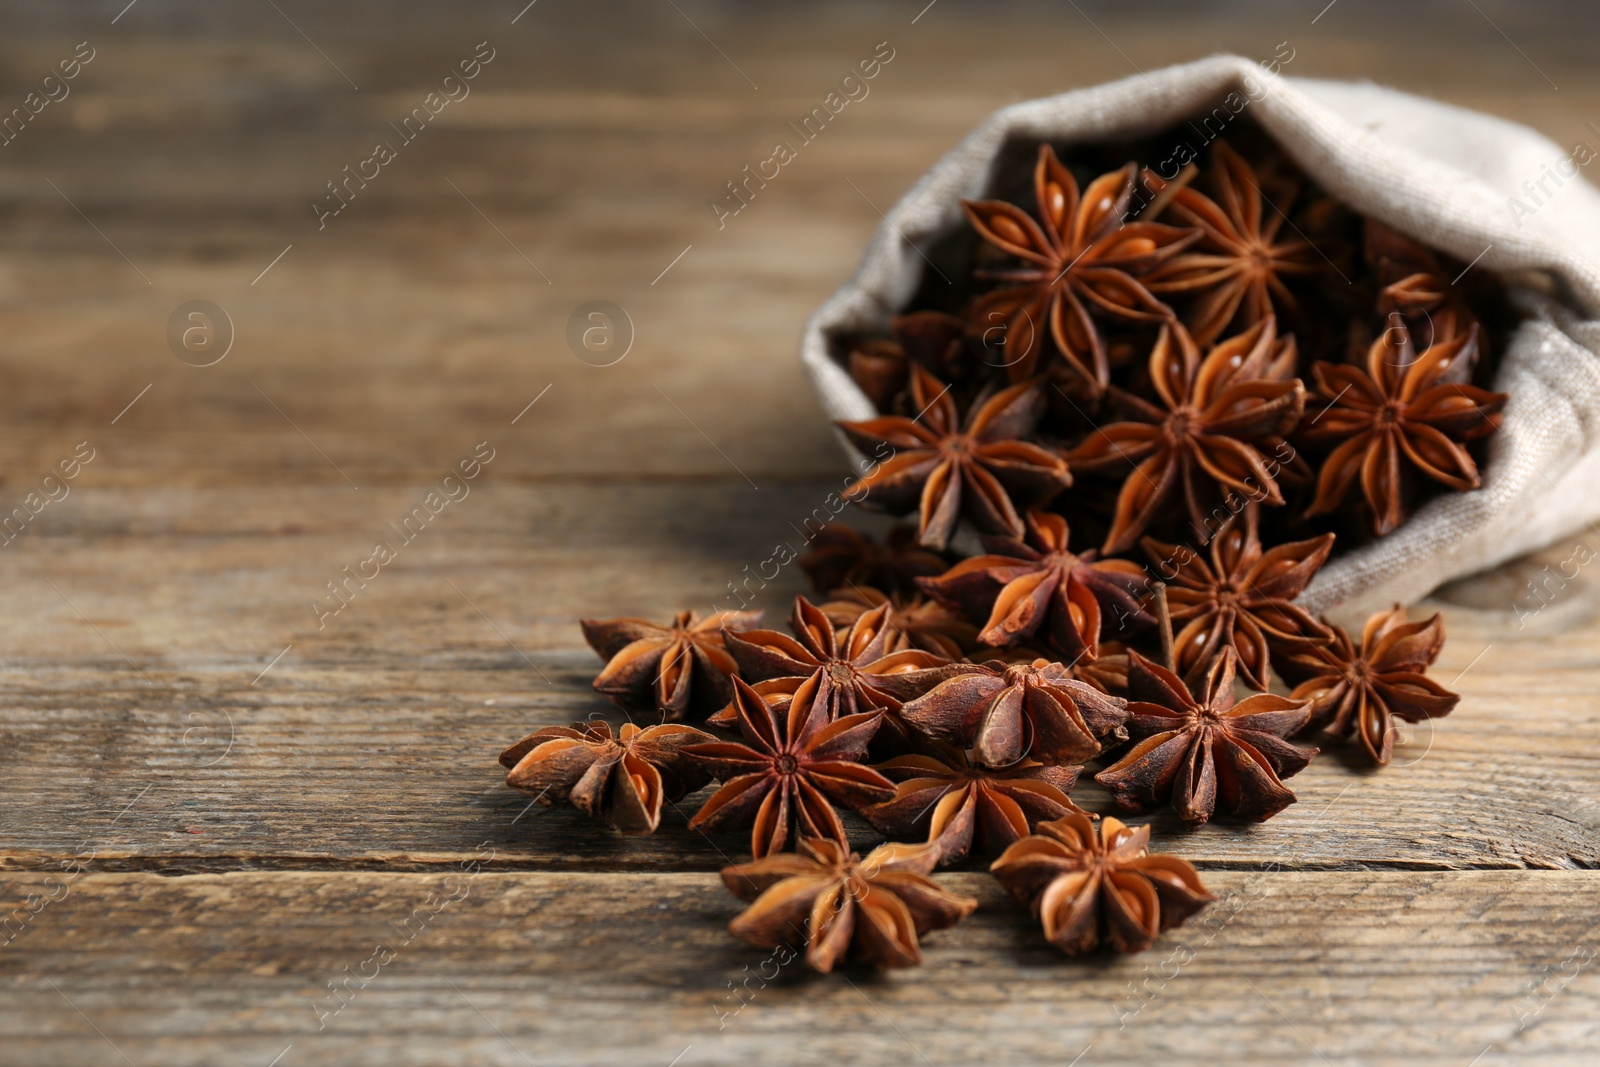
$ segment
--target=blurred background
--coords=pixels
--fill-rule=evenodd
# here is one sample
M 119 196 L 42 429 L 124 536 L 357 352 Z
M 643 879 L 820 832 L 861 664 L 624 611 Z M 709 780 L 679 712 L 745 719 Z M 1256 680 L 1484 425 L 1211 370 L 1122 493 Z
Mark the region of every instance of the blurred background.
M 659 597 L 609 570 L 582 574 L 584 596 L 599 609 L 658 613 L 724 586 L 729 551 L 756 560 L 844 467 L 794 356 L 803 317 L 848 275 L 884 209 L 983 116 L 1003 105 L 1227 50 L 1259 59 L 1289 53 L 1289 76 L 1368 78 L 1526 122 L 1563 144 L 1600 144 L 1592 55 L 1600 9 L 1583 2 L 1305 0 L 1265 3 L 1050 2 L 720 3 L 704 0 L 364 3 L 10 0 L 0 16 L 0 325 L 0 481 L 18 497 L 85 438 L 100 451 L 76 489 L 106 490 L 40 515 L 14 557 L 70 532 L 276 531 L 333 541 L 254 559 L 189 555 L 183 568 L 149 571 L 126 558 L 106 596 L 125 588 L 146 606 L 198 602 L 188 583 L 228 585 L 247 616 L 192 626 L 171 609 L 159 635 L 130 618 L 130 641 L 156 656 L 208 650 L 243 656 L 311 617 L 304 602 L 407 496 L 389 489 L 433 480 L 480 439 L 502 441 L 490 482 L 541 488 L 518 520 L 545 570 L 537 601 L 562 604 L 576 570 L 564 546 L 605 547 L 673 567 Z M 857 64 L 881 47 L 893 56 L 869 88 L 735 217 L 711 207 Z M 576 308 L 599 299 L 622 308 L 634 337 L 620 363 L 575 356 L 567 336 Z M 721 487 L 689 508 L 649 503 L 602 530 L 583 494 L 601 485 Z M 8 622 L 17 640 L 66 640 L 48 622 L 66 608 L 23 565 Z M 571 618 L 555 609 L 517 617 L 543 641 Z M 450 91 L 443 80 L 477 56 L 476 77 Z M 277 568 L 265 585 L 235 569 L 241 562 Z M 306 490 L 262 507 L 259 487 Z

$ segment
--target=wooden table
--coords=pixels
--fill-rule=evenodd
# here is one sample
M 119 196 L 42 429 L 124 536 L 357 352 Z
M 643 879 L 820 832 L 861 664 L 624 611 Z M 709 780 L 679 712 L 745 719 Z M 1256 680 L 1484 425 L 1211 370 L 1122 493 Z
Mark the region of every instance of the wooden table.
M 11 109 L 86 40 L 94 58 L 0 150 L 0 450 L 4 507 L 29 513 L 1 554 L 6 708 L 0 720 L 0 1062 L 20 1064 L 1017 1063 L 1594 1063 L 1599 1052 L 1600 636 L 1589 572 L 1520 630 L 1509 608 L 1527 574 L 1506 572 L 1453 592 L 1440 676 L 1464 694 L 1460 709 L 1376 774 L 1328 755 L 1293 782 L 1302 801 L 1265 826 L 1180 833 L 1158 819 L 1158 844 L 1192 859 L 1224 898 L 1211 915 L 1139 957 L 1070 962 L 1057 957 L 980 871 L 946 876 L 984 904 L 962 927 L 930 937 L 920 971 L 747 981 L 763 957 L 722 930 L 737 908 L 714 873 L 741 844 L 690 834 L 675 812 L 657 836 L 624 840 L 506 790 L 495 754 L 526 731 L 603 711 L 575 619 L 705 606 L 786 538 L 846 472 L 794 357 L 802 317 L 845 278 L 884 207 L 992 108 L 1226 48 L 1263 57 L 1288 40 L 1292 74 L 1370 77 L 1531 123 L 1561 142 L 1598 144 L 1593 5 L 1337 3 L 1253 5 L 1190 15 L 1167 5 L 999 6 L 949 0 L 763 10 L 705 0 L 374 5 L 97 3 L 63 11 L 33 0 L 3 14 L 0 106 Z M 895 56 L 858 101 L 721 229 L 708 203 L 884 40 Z M 595 299 L 624 307 L 636 334 L 625 360 L 604 368 L 576 359 L 565 338 L 573 309 Z M 473 451 L 494 458 L 408 542 L 391 530 Z M 169 318 L 192 299 L 223 308 L 235 334 L 225 359 L 206 367 L 228 330 L 169 348 Z M 395 126 L 478 52 L 470 93 L 403 135 Z M 400 545 L 375 579 L 328 594 L 381 540 Z M 762 594 L 773 617 L 803 585 L 792 566 Z M 44 478 L 85 448 L 93 453 L 69 482 Z M 375 142 L 399 145 L 373 172 Z

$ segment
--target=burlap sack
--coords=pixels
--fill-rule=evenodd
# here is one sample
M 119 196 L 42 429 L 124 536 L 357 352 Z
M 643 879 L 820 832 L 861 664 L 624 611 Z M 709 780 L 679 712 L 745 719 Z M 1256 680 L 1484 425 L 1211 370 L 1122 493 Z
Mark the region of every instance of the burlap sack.
M 1481 490 L 1434 498 L 1393 534 L 1339 558 L 1322 571 L 1302 599 L 1312 609 L 1347 617 L 1396 602 L 1412 603 L 1441 584 L 1551 544 L 1600 520 L 1600 270 L 1600 193 L 1572 172 L 1595 157 L 1586 144 L 1565 149 L 1524 126 L 1373 85 L 1281 77 L 1240 56 L 1221 56 L 1010 107 L 995 113 L 938 163 L 889 211 L 854 275 L 807 321 L 801 357 L 830 419 L 871 418 L 873 406 L 830 352 L 830 335 L 883 328 L 913 295 L 926 264 L 918 250 L 964 223 L 958 201 L 984 196 L 995 154 L 1010 139 L 1048 140 L 1057 145 L 1147 135 L 1222 107 L 1248 112 L 1319 185 L 1349 205 L 1437 249 L 1510 278 L 1519 308 L 1529 315 L 1502 356 L 1493 388 L 1511 394 L 1500 431 L 1492 438 Z

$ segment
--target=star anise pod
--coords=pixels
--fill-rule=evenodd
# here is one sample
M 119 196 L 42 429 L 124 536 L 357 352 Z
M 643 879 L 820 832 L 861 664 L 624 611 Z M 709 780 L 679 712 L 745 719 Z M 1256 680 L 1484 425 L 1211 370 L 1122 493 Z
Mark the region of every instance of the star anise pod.
M 535 732 L 503 751 L 499 762 L 510 770 L 505 783 L 549 804 L 565 803 L 626 833 L 651 833 L 658 827 L 663 803 L 675 801 L 709 782 L 710 776 L 684 754 L 686 746 L 713 740 L 709 735 L 683 724 L 663 724 L 642 728 L 628 722 L 616 736 L 606 722 L 576 722 L 570 727 L 549 727 Z
M 1247 363 L 1256 377 L 1287 383 L 1299 379 L 1299 349 L 1294 334 L 1276 334 L 1277 319 L 1270 315 L 1254 325 L 1215 344 L 1207 355 L 1221 363 L 1234 363 L 1243 368 Z M 1255 446 L 1259 454 L 1272 456 L 1267 467 L 1281 488 L 1297 490 L 1308 488 L 1315 480 L 1315 472 L 1305 458 L 1290 445 L 1282 433 L 1263 437 Z M 1225 511 L 1237 511 L 1239 497 L 1224 493 Z M 1210 528 L 1209 524 L 1196 531 L 1200 544 L 1208 539 Z M 1213 518 L 1221 517 L 1214 509 Z
M 1085 655 L 1072 662 L 1059 664 L 1067 677 L 1086 683 L 1106 694 L 1125 698 L 1127 694 L 1128 656 L 1125 646 L 1117 642 L 1102 642 L 1099 656 L 1092 658 Z M 1001 646 L 994 649 L 988 663 L 1028 666 L 1037 660 L 1051 660 L 1053 654 L 1040 647 L 1024 643 L 1012 646 Z
M 1126 699 L 1128 692 L 1128 681 L 1130 665 L 1129 651 L 1121 643 L 1107 642 L 1100 645 L 1100 654 L 1093 658 L 1085 657 L 1072 664 L 1069 669 L 1071 676 L 1089 684 L 1107 694 Z
M 917 540 L 917 530 L 908 524 L 897 524 L 889 530 L 882 547 L 866 535 L 842 523 L 833 522 L 820 527 L 809 540 L 810 550 L 796 558 L 818 594 L 825 595 L 843 587 L 854 585 L 875 587 L 890 592 L 917 592 L 917 577 L 941 574 L 949 563 L 938 553 L 922 547 Z
M 1459 271 L 1447 271 L 1436 253 L 1376 220 L 1368 218 L 1363 223 L 1363 251 L 1381 286 L 1377 302 L 1377 313 L 1388 326 L 1396 315 L 1417 345 L 1424 349 L 1468 332 L 1477 321 L 1463 296 L 1447 279 Z
M 997 880 L 1041 920 L 1046 939 L 1067 955 L 1082 955 L 1104 945 L 1125 953 L 1147 950 L 1158 934 L 1179 925 L 1216 898 L 1206 889 L 1193 865 L 1176 857 L 1148 852 L 1149 826 L 1130 828 L 1114 817 L 1104 818 L 1097 829 L 1086 814 L 1074 813 L 1038 825 L 1038 832 L 1013 844 L 990 868 Z
M 1235 704 L 1233 690 L 1237 658 L 1231 646 L 1225 646 L 1193 692 L 1172 672 L 1132 652 L 1127 726 L 1134 745 L 1116 764 L 1095 776 L 1123 809 L 1141 813 L 1169 803 L 1190 829 L 1206 824 L 1216 810 L 1245 819 L 1266 820 L 1297 799 L 1281 781 L 1306 767 L 1318 750 L 1297 748 L 1283 739 L 1303 728 L 1311 715 L 1311 701 L 1261 693 Z
M 1278 320 L 1274 315 L 1268 315 L 1256 323 L 1212 345 L 1211 352 L 1223 351 L 1229 353 L 1225 359 L 1219 358 L 1219 362 L 1234 362 L 1241 366 L 1248 363 L 1254 376 L 1276 381 L 1289 381 L 1298 377 L 1299 349 L 1294 333 L 1276 333 Z
M 940 603 L 920 594 L 887 594 L 870 586 L 851 585 L 834 591 L 830 600 L 818 606 L 837 628 L 847 631 L 862 615 L 875 608 L 886 605 L 888 609 L 883 625 L 890 633 L 886 654 L 917 648 L 952 661 L 963 659 L 966 649 L 976 644 L 977 628 L 961 615 Z
M 760 625 L 761 612 L 724 611 L 702 618 L 691 612 L 680 612 L 667 627 L 641 619 L 580 620 L 587 643 L 607 662 L 592 687 L 630 713 L 660 712 L 666 720 L 679 720 L 688 712 L 703 714 L 724 706 L 732 694 L 728 679 L 737 666 L 724 648 L 724 632 Z
M 965 559 L 937 577 L 918 579 L 922 589 L 982 623 L 979 640 L 992 646 L 1008 646 L 1039 638 L 1068 660 L 1097 656 L 1105 621 L 1114 621 L 1119 629 L 1151 622 L 1138 599 L 1149 582 L 1144 569 L 1129 560 L 1114 559 L 1099 560 L 1093 550 L 1076 555 L 1068 549 L 1069 526 L 1061 515 L 1031 510 L 1026 516 L 1026 540 L 990 537 L 983 541 L 990 554 Z
M 1298 304 L 1284 283 L 1284 277 L 1311 274 L 1322 264 L 1312 243 L 1300 237 L 1279 235 L 1298 190 L 1292 185 L 1276 205 L 1266 198 L 1254 168 L 1224 142 L 1216 142 L 1209 171 L 1216 199 L 1186 185 L 1172 194 L 1167 212 L 1182 223 L 1199 229 L 1202 235 L 1197 244 L 1170 260 L 1146 280 L 1151 293 L 1197 297 L 1185 318 L 1196 341 L 1204 345 L 1220 337 L 1234 322 L 1245 328 Z M 1166 184 L 1148 170 L 1144 179 L 1159 191 Z
M 764 949 L 805 942 L 807 965 L 827 974 L 843 959 L 884 968 L 916 966 L 922 962 L 919 938 L 931 931 L 951 927 L 977 908 L 978 900 L 946 891 L 928 876 L 938 859 L 938 848 L 928 845 L 885 844 L 863 858 L 831 840 L 806 840 L 795 854 L 775 854 L 748 864 L 723 868 L 722 878 L 729 891 L 752 905 L 729 924 L 729 932 Z
M 930 737 L 971 747 L 975 762 L 989 768 L 1005 767 L 1027 758 L 1050 765 L 1077 764 L 1100 753 L 1103 744 L 1124 740 L 1125 702 L 1073 677 L 1064 666 L 1041 659 L 1029 665 L 988 664 L 940 683 L 925 695 L 905 704 L 900 713 L 906 722 Z
M 1407 622 L 1405 609 L 1397 604 L 1392 610 L 1373 615 L 1365 625 L 1359 651 L 1344 630 L 1334 627 L 1332 645 L 1305 648 L 1280 660 L 1279 671 L 1296 687 L 1289 696 L 1312 701 L 1312 722 L 1335 736 L 1356 736 L 1369 757 L 1380 767 L 1389 763 L 1397 732 L 1395 717 L 1412 723 L 1449 714 L 1460 698 L 1424 673 L 1444 646 L 1444 625 L 1438 613 L 1423 622 Z
M 1321 410 L 1301 427 L 1300 438 L 1311 445 L 1335 445 L 1323 463 L 1309 515 L 1332 513 L 1344 500 L 1358 479 L 1371 516 L 1373 532 L 1380 537 L 1396 528 L 1406 516 L 1416 474 L 1461 492 L 1480 487 L 1480 473 L 1465 443 L 1491 435 L 1498 427 L 1507 397 L 1466 383 L 1467 370 L 1476 357 L 1477 326 L 1462 334 L 1434 345 L 1418 356 L 1405 329 L 1388 329 L 1369 347 L 1366 369 L 1320 362 L 1312 368 L 1317 390 L 1312 403 Z
M 992 246 L 1023 263 L 1008 269 L 979 271 L 979 276 L 1007 286 L 978 298 L 969 314 L 969 330 L 982 335 L 1002 334 L 1007 373 L 1013 383 L 1033 377 L 1045 350 L 1045 330 L 1090 397 L 1101 394 L 1110 380 L 1106 348 L 1092 312 L 1124 320 L 1155 322 L 1170 317 L 1171 311 L 1139 281 L 1199 237 L 1198 232 L 1151 222 L 1124 222 L 1134 192 L 1136 169 L 1133 163 L 1093 180 L 1080 196 L 1078 183 L 1048 144 L 1041 145 L 1034 177 L 1037 222 L 1019 207 L 1000 201 L 963 201 L 962 206 L 975 231 Z
M 1047 502 L 1072 482 L 1066 463 L 1059 454 L 1022 439 L 1033 433 L 1045 406 L 1037 385 L 1026 381 L 978 398 L 963 420 L 947 387 L 918 366 L 913 366 L 911 392 L 918 417 L 885 416 L 861 422 L 839 422 L 840 429 L 863 451 L 877 456 L 886 445 L 894 452 L 870 474 L 853 482 L 841 495 L 865 507 L 902 515 L 919 508 L 919 540 L 924 546 L 943 550 L 962 516 L 983 532 L 1023 535 L 1017 508 Z
M 749 681 L 808 676 L 818 680 L 817 701 L 831 719 L 882 709 L 897 714 L 902 702 L 926 692 L 949 675 L 971 668 L 954 665 L 944 657 L 918 649 L 887 652 L 898 632 L 889 627 L 890 603 L 863 612 L 842 634 L 836 633 L 832 620 L 818 607 L 802 597 L 796 597 L 790 624 L 797 637 L 770 630 L 752 630 L 729 636 L 728 649 L 740 667 L 740 675 Z M 730 725 L 733 719 L 733 709 L 725 709 L 708 720 L 714 725 Z
M 859 762 L 881 720 L 881 712 L 870 711 L 830 721 L 826 705 L 819 697 L 819 677 L 813 674 L 796 688 L 783 715 L 744 681 L 735 677 L 733 707 L 743 743 L 715 741 L 688 746 L 684 751 L 723 784 L 690 821 L 691 830 L 751 827 L 751 847 L 754 858 L 783 851 L 805 837 L 825 837 L 848 846 L 846 832 L 833 803 L 853 809 L 892 798 L 895 785 L 882 775 Z
M 980 855 L 992 857 L 1029 832 L 1035 824 L 1081 810 L 1068 796 L 1082 769 L 1078 766 L 1047 766 L 1028 759 L 996 770 L 973 764 L 961 749 L 930 742 L 926 754 L 902 755 L 876 767 L 882 774 L 899 783 L 895 798 L 863 809 L 861 814 L 876 828 L 893 839 L 922 837 L 939 847 L 941 867 L 962 861 L 976 844 Z
M 1331 630 L 1293 602 L 1326 560 L 1334 541 L 1334 534 L 1282 545 L 1263 552 L 1257 531 L 1257 508 L 1252 504 L 1232 518 L 1211 541 L 1208 560 L 1186 545 L 1170 545 L 1146 537 L 1141 543 L 1159 575 L 1169 583 L 1166 593 L 1174 625 L 1183 626 L 1173 643 L 1177 671 L 1192 685 L 1225 645 L 1237 652 L 1240 673 L 1248 686 L 1263 691 L 1269 687 L 1270 647 L 1331 640 Z
M 1305 403 L 1305 391 L 1298 378 L 1285 381 L 1265 376 L 1271 372 L 1265 347 L 1255 346 L 1243 357 L 1234 345 L 1217 345 L 1203 360 L 1187 331 L 1176 321 L 1163 326 L 1149 358 L 1149 374 L 1158 403 L 1124 392 L 1116 396 L 1130 418 L 1095 430 L 1068 454 L 1069 461 L 1088 471 L 1126 474 L 1103 551 L 1109 554 L 1126 550 L 1158 516 L 1163 506 L 1180 492 L 1196 529 L 1203 529 L 1215 500 L 1228 493 L 1278 506 L 1284 501 L 1261 448 L 1288 433 L 1299 422 Z
M 962 319 L 937 311 L 921 311 L 893 317 L 889 325 L 894 338 L 866 340 L 851 347 L 848 357 L 848 367 L 852 377 L 882 414 L 891 412 L 903 397 L 910 378 L 910 366 L 915 362 L 942 379 L 953 381 L 969 379 L 972 371 L 964 337 L 965 324 Z

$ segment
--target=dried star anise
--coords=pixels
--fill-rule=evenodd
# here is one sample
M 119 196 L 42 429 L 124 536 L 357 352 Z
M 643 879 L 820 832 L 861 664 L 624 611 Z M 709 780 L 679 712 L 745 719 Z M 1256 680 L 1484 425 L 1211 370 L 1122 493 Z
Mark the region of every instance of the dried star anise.
M 1231 364 L 1260 378 L 1282 382 L 1299 381 L 1299 350 L 1294 334 L 1277 334 L 1277 317 L 1269 315 L 1254 325 L 1213 345 L 1208 357 L 1220 364 Z M 1284 434 L 1273 434 L 1263 438 L 1255 445 L 1259 453 L 1270 456 L 1267 468 L 1281 487 L 1306 488 L 1314 482 L 1315 472 L 1307 461 L 1288 442 Z M 1223 494 L 1228 511 L 1238 510 L 1238 497 L 1230 493 Z M 1202 545 L 1209 534 L 1210 524 L 1203 524 L 1195 533 Z M 1223 517 L 1214 509 L 1212 519 Z
M 1279 661 L 1279 672 L 1295 686 L 1290 698 L 1312 700 L 1312 726 L 1321 725 L 1332 736 L 1357 737 L 1368 756 L 1379 766 L 1388 765 L 1396 738 L 1395 717 L 1412 723 L 1449 714 L 1460 698 L 1424 673 L 1444 646 L 1444 626 L 1438 613 L 1425 621 L 1407 623 L 1405 609 L 1397 604 L 1392 610 L 1373 615 L 1365 625 L 1359 651 L 1344 630 L 1335 627 L 1332 645 L 1306 648 Z
M 1050 765 L 1077 764 L 1100 753 L 1103 743 L 1124 739 L 1125 702 L 1073 677 L 1064 666 L 1041 659 L 1029 665 L 974 666 L 968 672 L 940 683 L 925 695 L 905 704 L 900 713 L 903 720 L 932 738 L 971 746 L 976 763 L 989 768 L 1005 767 L 1027 758 Z
M 1299 349 L 1294 334 L 1277 334 L 1277 318 L 1270 314 L 1258 322 L 1212 345 L 1211 354 L 1220 351 L 1227 353 L 1226 357 L 1218 357 L 1218 363 L 1232 363 L 1240 367 L 1247 363 L 1256 376 L 1276 381 L 1290 381 L 1298 376 Z
M 1196 297 L 1186 317 L 1195 341 L 1204 345 L 1220 337 L 1232 322 L 1247 327 L 1297 305 L 1282 279 L 1286 276 L 1311 274 L 1320 264 L 1315 248 L 1301 237 L 1283 238 L 1278 234 L 1297 191 L 1291 188 L 1280 206 L 1267 200 L 1254 169 L 1223 141 L 1213 147 L 1211 174 L 1216 200 L 1188 186 L 1171 195 L 1169 213 L 1204 234 L 1195 246 L 1168 261 L 1146 281 L 1151 293 Z M 1166 184 L 1148 170 L 1144 180 L 1159 190 Z
M 839 427 L 862 451 L 878 456 L 886 445 L 893 453 L 870 474 L 855 481 L 841 495 L 862 506 L 902 514 L 919 509 L 919 542 L 930 548 L 943 549 L 962 516 L 983 532 L 1021 536 L 1023 527 L 1016 508 L 1046 503 L 1072 482 L 1066 463 L 1059 454 L 1022 439 L 1033 433 L 1045 405 L 1036 384 L 1027 381 L 978 398 L 963 421 L 947 387 L 918 366 L 913 366 L 911 390 L 917 417 L 885 416 L 860 422 L 839 422 Z
M 796 638 L 777 631 L 751 630 L 728 636 L 728 650 L 739 665 L 741 676 L 750 681 L 809 676 L 818 679 L 817 701 L 831 719 L 881 709 L 897 712 L 904 700 L 918 696 L 951 674 L 961 670 L 944 657 L 918 649 L 887 652 L 897 632 L 888 625 L 892 605 L 886 603 L 864 612 L 840 635 L 828 615 L 803 597 L 797 597 L 790 620 Z M 715 725 L 730 724 L 733 714 L 727 709 L 708 720 Z
M 592 686 L 626 711 L 637 713 L 660 712 L 666 720 L 679 720 L 688 712 L 703 714 L 726 705 L 732 693 L 728 678 L 737 668 L 724 646 L 724 632 L 760 625 L 761 612 L 722 611 L 701 619 L 694 612 L 680 612 L 667 627 L 641 619 L 580 620 L 587 643 L 607 662 Z
M 882 775 L 859 762 L 881 720 L 881 712 L 871 711 L 831 720 L 818 692 L 819 679 L 815 674 L 798 685 L 781 716 L 767 700 L 742 680 L 735 677 L 733 708 L 744 743 L 715 741 L 687 746 L 686 753 L 723 783 L 691 820 L 691 830 L 751 827 L 751 851 L 756 859 L 789 847 L 804 837 L 826 837 L 847 846 L 848 839 L 833 802 L 855 809 L 893 797 L 895 785 Z
M 1438 342 L 1418 356 L 1405 328 L 1385 330 L 1369 348 L 1365 373 L 1357 367 L 1319 362 L 1312 368 L 1317 388 L 1313 403 L 1323 408 L 1299 430 L 1302 441 L 1333 448 L 1324 460 L 1309 515 L 1331 513 L 1345 499 L 1358 477 L 1376 535 L 1388 534 L 1405 518 L 1415 473 L 1461 492 L 1478 488 L 1482 479 L 1465 443 L 1488 436 L 1499 427 L 1501 410 L 1510 397 L 1467 384 L 1466 376 L 1476 357 L 1478 328 L 1473 325 L 1466 333 Z
M 1038 833 L 1014 843 L 990 868 L 999 882 L 1040 919 L 1046 939 L 1067 955 L 1083 955 L 1104 944 L 1125 953 L 1149 949 L 1157 935 L 1180 924 L 1214 899 L 1191 864 L 1176 857 L 1148 852 L 1149 826 L 1130 828 L 1115 818 L 1105 817 L 1097 829 L 1086 814 L 1075 813 L 1038 825 Z
M 1084 657 L 1069 667 L 1070 675 L 1110 695 L 1125 698 L 1128 692 L 1129 652 L 1122 643 L 1103 643 L 1100 648 L 1100 654 L 1094 658 Z
M 1381 286 L 1376 311 L 1388 326 L 1395 315 L 1422 349 L 1467 333 L 1476 321 L 1460 292 L 1446 278 L 1458 271 L 1446 271 L 1437 254 L 1380 222 L 1369 218 L 1365 222 L 1363 232 L 1363 251 Z
M 807 965 L 827 974 L 843 959 L 884 968 L 916 966 L 923 961 L 919 939 L 928 932 L 953 926 L 977 907 L 977 900 L 951 893 L 927 876 L 938 860 L 938 848 L 928 845 L 885 844 L 863 859 L 831 840 L 806 840 L 795 854 L 774 855 L 747 864 L 723 868 L 722 878 L 729 891 L 752 905 L 728 924 L 731 933 L 764 949 L 805 942 Z
M 683 724 L 661 724 L 642 729 L 628 722 L 616 736 L 606 722 L 576 722 L 570 727 L 550 727 L 539 730 L 506 749 L 499 760 L 508 770 L 506 784 L 548 803 L 565 803 L 626 833 L 651 833 L 658 827 L 663 803 L 676 801 L 709 781 L 711 777 L 684 754 L 686 746 L 713 740 L 709 735 Z
M 984 620 L 978 639 L 989 645 L 1008 647 L 1038 637 L 1069 660 L 1097 657 L 1105 614 L 1114 617 L 1119 630 L 1151 621 L 1138 600 L 1149 580 L 1143 568 L 1125 559 L 1098 560 L 1093 550 L 1076 555 L 1069 550 L 1067 520 L 1054 513 L 1030 511 L 1026 518 L 1026 541 L 1004 538 L 986 538 L 984 544 L 991 554 L 966 559 L 937 577 L 919 579 L 921 588 L 976 620 Z
M 1100 647 L 1100 655 L 1093 658 L 1082 656 L 1070 663 L 1058 664 L 1067 677 L 1086 683 L 1108 695 L 1125 698 L 1127 693 L 1128 655 L 1126 647 L 1119 642 L 1103 642 Z M 994 648 L 989 663 L 1028 666 L 1038 660 L 1051 660 L 1052 656 L 1044 650 L 1027 644 Z
M 939 847 L 941 867 L 964 860 L 975 844 L 981 856 L 992 857 L 1028 833 L 1035 824 L 1081 810 L 1068 796 L 1082 769 L 1077 766 L 1047 766 L 1028 759 L 999 769 L 987 769 L 972 763 L 961 749 L 930 742 L 927 753 L 898 756 L 876 768 L 899 785 L 894 799 L 862 809 L 861 814 L 877 829 L 896 840 L 920 836 Z
M 856 585 L 875 587 L 890 593 L 917 591 L 916 578 L 941 574 L 949 565 L 942 555 L 918 545 L 916 528 L 905 524 L 896 524 L 889 532 L 882 546 L 858 531 L 841 523 L 827 523 L 809 540 L 810 550 L 796 559 L 810 579 L 816 592 L 825 595 L 847 586 Z
M 964 336 L 965 324 L 962 319 L 938 311 L 923 311 L 893 317 L 889 326 L 894 338 L 863 341 L 849 349 L 848 366 L 852 377 L 880 411 L 891 411 L 903 396 L 910 379 L 910 366 L 914 362 L 944 380 L 964 380 L 971 374 Z
M 1274 379 L 1263 346 L 1254 346 L 1243 356 L 1235 345 L 1219 344 L 1203 359 L 1185 328 L 1175 321 L 1163 326 L 1149 358 L 1149 373 L 1158 404 L 1123 391 L 1115 399 L 1127 410 L 1130 420 L 1100 427 L 1067 454 L 1070 462 L 1090 472 L 1118 472 L 1133 465 L 1118 496 L 1115 515 L 1103 549 L 1108 554 L 1128 549 L 1174 495 L 1181 493 L 1195 528 L 1202 529 L 1216 499 L 1229 492 L 1275 505 L 1284 503 L 1267 457 L 1259 450 L 1288 433 L 1301 418 L 1306 394 L 1300 381 Z
M 1135 745 L 1114 765 L 1095 776 L 1123 809 L 1141 813 L 1169 803 L 1190 829 L 1206 824 L 1216 810 L 1245 819 L 1266 820 L 1297 799 L 1281 781 L 1306 767 L 1318 750 L 1297 748 L 1283 739 L 1304 728 L 1311 714 L 1311 701 L 1260 693 L 1235 704 L 1233 691 L 1237 657 L 1230 646 L 1225 646 L 1193 693 L 1175 673 L 1132 653 L 1127 728 Z
M 1003 331 L 1006 369 L 1013 383 L 1033 377 L 1045 348 L 1045 329 L 1089 396 L 1099 396 L 1110 380 L 1105 346 L 1090 309 L 1119 319 L 1152 322 L 1165 320 L 1172 312 L 1137 279 L 1151 272 L 1199 237 L 1198 232 L 1151 222 L 1124 222 L 1134 193 L 1136 169 L 1134 163 L 1093 180 L 1080 196 L 1078 183 L 1047 144 L 1041 146 L 1034 176 L 1037 222 L 1019 207 L 1000 201 L 963 201 L 962 206 L 975 231 L 988 243 L 1023 263 L 1008 269 L 979 271 L 979 277 L 1011 284 L 977 299 L 968 317 L 980 333 L 996 329 Z
M 1331 630 L 1293 602 L 1325 561 L 1334 541 L 1334 535 L 1281 545 L 1263 553 L 1257 531 L 1257 506 L 1248 504 L 1240 516 L 1232 517 L 1210 544 L 1210 562 L 1187 546 L 1169 545 L 1145 537 L 1142 544 L 1159 574 L 1170 583 L 1166 593 L 1174 625 L 1183 625 L 1174 642 L 1177 673 L 1193 684 L 1223 646 L 1232 647 L 1238 656 L 1240 673 L 1248 686 L 1263 691 L 1268 688 L 1270 647 L 1331 639 Z
M 885 654 L 917 648 L 952 661 L 963 659 L 966 649 L 977 642 L 977 628 L 961 615 L 940 603 L 920 594 L 888 594 L 869 586 L 852 585 L 833 591 L 832 599 L 818 606 L 838 628 L 847 631 L 862 615 L 875 608 L 886 605 L 889 609 L 882 625 L 890 632 Z

